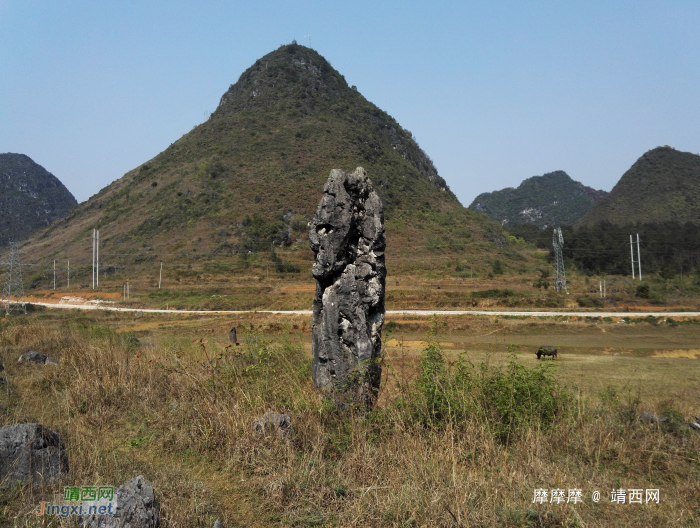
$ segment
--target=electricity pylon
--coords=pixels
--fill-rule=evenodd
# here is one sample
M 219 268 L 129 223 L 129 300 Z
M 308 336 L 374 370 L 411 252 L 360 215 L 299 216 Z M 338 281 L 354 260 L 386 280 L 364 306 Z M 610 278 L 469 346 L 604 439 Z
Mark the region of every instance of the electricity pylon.
M 556 291 L 559 291 L 563 290 L 568 292 L 566 282 L 563 257 L 563 244 L 564 242 L 562 233 L 560 228 L 555 228 L 553 232 L 553 241 L 555 264 L 555 269 L 554 286 Z
M 7 268 L 5 275 L 4 285 L 2 299 L 0 304 L 5 311 L 6 316 L 10 314 L 14 307 L 21 307 L 26 314 L 26 302 L 24 293 L 22 271 L 22 266 L 19 255 L 19 250 L 17 244 L 13 242 L 10 245 L 10 253 L 8 261 L 3 263 Z

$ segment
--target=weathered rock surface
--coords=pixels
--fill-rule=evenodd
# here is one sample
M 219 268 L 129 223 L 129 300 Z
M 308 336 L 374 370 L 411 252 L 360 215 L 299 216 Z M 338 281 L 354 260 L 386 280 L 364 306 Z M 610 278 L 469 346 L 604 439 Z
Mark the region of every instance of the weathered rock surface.
M 382 203 L 364 169 L 359 166 L 352 174 L 336 169 L 331 171 L 315 216 L 310 224 L 310 243 L 315 256 L 312 273 L 317 282 L 313 308 L 313 377 L 316 387 L 326 392 L 341 409 L 359 405 L 369 410 L 375 403 L 381 376 L 381 369 L 377 362 L 381 353 L 381 333 L 385 312 L 384 294 L 386 273 L 384 252 L 386 246 Z
M 232 327 L 228 335 L 229 341 L 230 342 L 236 344 L 238 343 L 237 336 L 237 331 L 235 326 L 233 327 Z
M 280 414 L 268 412 L 254 421 L 253 429 L 260 433 L 267 433 L 274 432 L 284 437 L 288 437 L 293 435 L 293 429 L 291 426 L 291 417 L 287 414 Z
M 63 184 L 53 175 L 26 155 L 11 153 L 0 153 L 0 219 L 0 247 L 11 241 L 19 241 L 27 238 L 34 230 L 42 228 L 67 215 L 70 210 L 77 205 L 77 201 Z
M 64 444 L 58 434 L 37 423 L 7 425 L 0 429 L 0 487 L 10 487 L 19 482 L 30 483 L 37 485 L 54 480 L 69 470 L 68 460 Z
M 85 528 L 154 528 L 158 526 L 158 506 L 152 486 L 141 474 L 118 487 L 113 496 L 117 506 L 114 515 L 80 515 L 78 525 Z
M 222 524 L 219 519 L 216 519 L 214 523 L 213 528 L 224 528 L 223 522 Z
M 45 354 L 35 351 L 29 351 L 19 356 L 18 362 L 29 362 L 39 364 L 58 364 L 59 360 L 49 355 Z
M 652 423 L 663 423 L 668 422 L 668 418 L 664 416 L 658 416 L 652 413 L 646 411 L 642 411 L 639 417 L 639 421 L 643 422 Z

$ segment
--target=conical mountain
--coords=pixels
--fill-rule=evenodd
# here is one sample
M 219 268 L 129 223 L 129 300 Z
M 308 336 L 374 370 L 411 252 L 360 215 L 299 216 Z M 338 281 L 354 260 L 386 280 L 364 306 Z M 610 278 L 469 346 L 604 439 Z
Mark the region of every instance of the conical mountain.
M 602 201 L 581 219 L 580 225 L 591 224 L 606 221 L 620 225 L 633 223 L 675 221 L 700 223 L 700 155 L 679 151 L 667 146 L 651 149 L 637 160 Z
M 469 207 L 485 214 L 505 226 L 516 224 L 532 224 L 542 228 L 549 226 L 575 223 L 594 207 L 607 193 L 590 188 L 572 179 L 565 171 L 557 171 L 526 179 L 516 188 L 508 188 L 478 195 Z
M 312 218 L 331 168 L 351 170 L 364 166 L 385 204 L 389 261 L 403 254 L 405 263 L 417 258 L 416 252 L 461 253 L 475 248 L 494 249 L 504 246 L 506 238 L 498 224 L 462 206 L 413 137 L 389 115 L 365 99 L 323 57 L 310 48 L 294 44 L 283 46 L 255 62 L 225 94 L 207 121 L 193 129 L 161 153 L 93 196 L 26 250 L 35 259 L 65 257 L 70 253 L 90 258 L 90 232 L 99 226 L 102 239 L 102 261 L 121 269 L 162 261 L 185 264 L 222 256 L 269 250 L 273 244 L 297 252 L 286 258 L 311 261 L 306 223 Z
M 10 242 L 24 240 L 37 229 L 44 228 L 56 220 L 65 216 L 77 203 L 74 197 L 58 178 L 24 154 L 4 153 L 0 155 L 0 246 L 6 245 Z

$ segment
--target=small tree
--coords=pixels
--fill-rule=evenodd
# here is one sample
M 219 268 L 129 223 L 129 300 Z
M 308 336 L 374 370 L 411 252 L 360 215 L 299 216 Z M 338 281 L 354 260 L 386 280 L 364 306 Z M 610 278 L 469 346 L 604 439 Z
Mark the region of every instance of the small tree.
M 551 273 L 549 269 L 543 268 L 539 270 L 541 276 L 533 283 L 533 287 L 540 288 L 548 289 L 550 283 L 548 279 Z
M 493 264 L 492 267 L 492 273 L 495 275 L 499 275 L 504 273 L 504 270 L 501 261 L 498 259 L 496 259 Z

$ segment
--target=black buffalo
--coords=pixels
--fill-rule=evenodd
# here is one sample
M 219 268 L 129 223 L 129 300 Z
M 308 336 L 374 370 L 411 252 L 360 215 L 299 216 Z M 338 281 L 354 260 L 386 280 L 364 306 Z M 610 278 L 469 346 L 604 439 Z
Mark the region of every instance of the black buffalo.
M 557 358 L 558 348 L 554 346 L 540 346 L 537 351 L 537 359 L 541 359 L 542 356 L 551 356 L 553 360 Z

